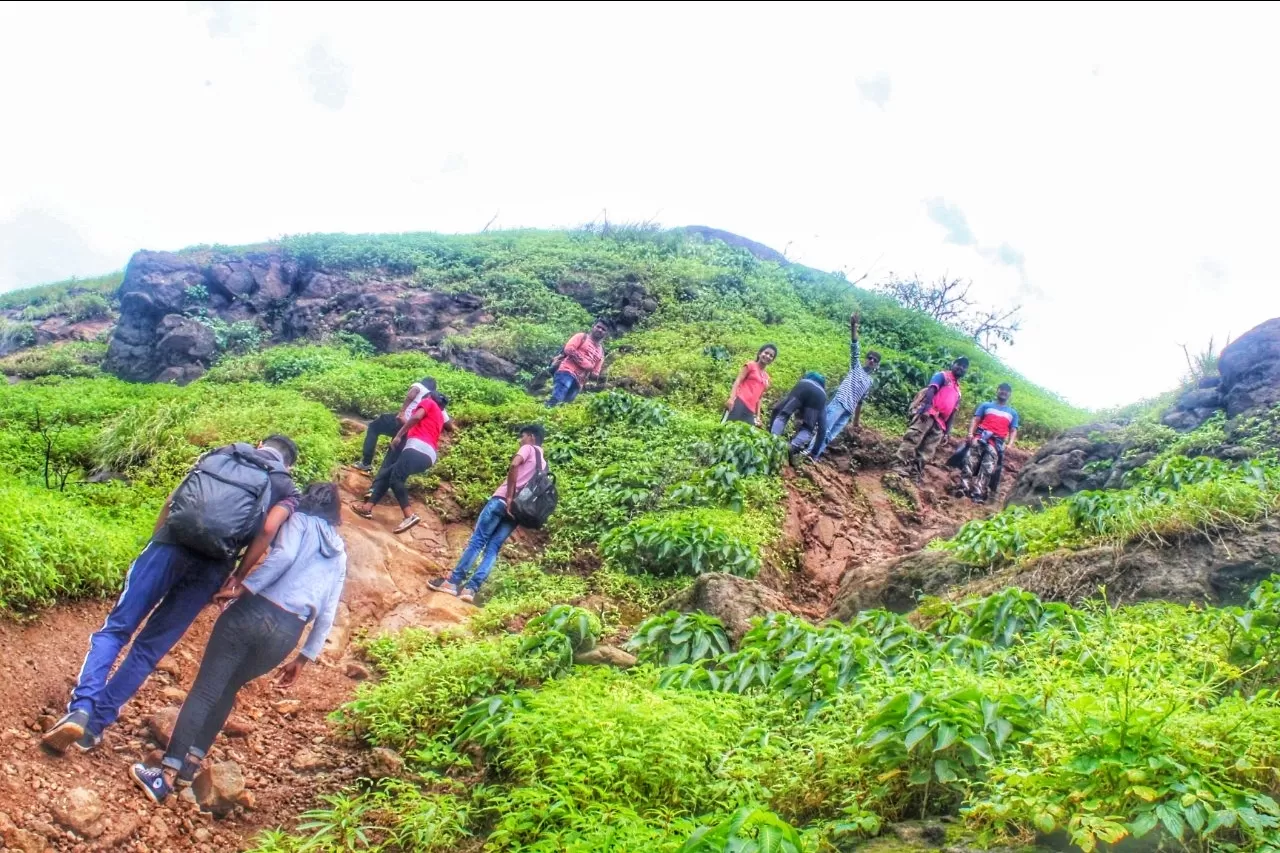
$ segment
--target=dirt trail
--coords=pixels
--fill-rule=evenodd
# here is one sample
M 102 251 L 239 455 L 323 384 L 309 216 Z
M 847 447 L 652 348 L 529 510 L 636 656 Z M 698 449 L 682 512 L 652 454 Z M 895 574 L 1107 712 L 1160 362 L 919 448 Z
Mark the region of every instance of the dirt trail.
M 788 540 L 796 547 L 800 571 L 787 577 L 765 578 L 784 592 L 808 616 L 824 618 L 842 574 L 923 548 L 931 539 L 949 537 L 966 521 L 995 514 L 1029 454 L 1017 449 L 1008 452 L 999 499 L 980 505 L 953 493 L 959 474 L 939 464 L 928 465 L 921 485 L 902 484 L 889 475 L 897 439 L 864 429 L 855 441 L 847 438 L 833 445 L 825 464 L 806 466 L 787 477 L 788 498 L 785 525 Z M 948 451 L 940 449 L 935 459 L 945 461 Z
M 300 813 L 315 806 L 318 795 L 338 789 L 364 772 L 370 752 L 337 736 L 325 717 L 351 697 L 364 672 L 353 666 L 348 642 L 360 628 L 441 627 L 462 623 L 474 609 L 450 596 L 430 592 L 425 585 L 457 553 L 471 528 L 445 524 L 433 512 L 422 512 L 423 522 L 402 539 L 389 532 L 400 516 L 395 506 L 379 507 L 372 522 L 344 510 L 342 531 L 349 551 L 349 572 L 343 607 L 319 665 L 310 667 L 286 694 L 264 678 L 243 689 L 231 719 L 237 736 L 220 737 L 210 755 L 212 762 L 235 761 L 243 770 L 250 805 L 218 820 L 176 796 L 159 807 L 149 804 L 126 777 L 129 766 L 158 748 L 147 721 L 154 713 L 178 706 L 194 680 L 216 613 L 208 608 L 165 661 L 126 708 L 97 751 L 51 756 L 39 747 L 40 726 L 63 711 L 91 633 L 100 627 L 113 602 L 86 602 L 57 606 L 28 622 L 0 621 L 0 831 L 0 849 L 31 851 L 219 851 L 244 849 L 260 829 L 292 824 Z M 93 839 L 70 833 L 59 821 L 60 806 L 75 787 L 95 792 L 103 813 L 88 829 Z M 349 471 L 343 489 L 348 500 L 367 485 L 368 479 Z M 285 698 L 301 700 L 296 711 L 279 704 Z

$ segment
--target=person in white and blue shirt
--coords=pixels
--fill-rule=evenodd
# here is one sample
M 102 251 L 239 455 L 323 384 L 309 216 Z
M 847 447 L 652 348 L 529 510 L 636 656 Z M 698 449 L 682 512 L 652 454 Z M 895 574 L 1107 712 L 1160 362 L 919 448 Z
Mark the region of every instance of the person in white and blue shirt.
M 878 370 L 881 360 L 880 354 L 874 350 L 868 351 L 864 362 L 859 363 L 860 347 L 859 337 L 860 313 L 855 313 L 850 318 L 851 351 L 850 368 L 825 409 L 826 431 L 821 442 L 817 443 L 812 455 L 815 460 L 821 457 L 827 447 L 844 429 L 852 418 L 854 430 L 859 428 L 860 417 L 863 403 L 873 386 L 872 375 Z

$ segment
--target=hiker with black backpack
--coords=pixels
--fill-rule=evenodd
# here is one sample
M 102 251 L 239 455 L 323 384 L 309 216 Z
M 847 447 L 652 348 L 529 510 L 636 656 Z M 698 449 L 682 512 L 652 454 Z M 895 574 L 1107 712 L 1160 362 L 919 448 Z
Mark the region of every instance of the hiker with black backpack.
M 535 424 L 522 427 L 519 432 L 520 448 L 511 460 L 506 479 L 487 502 L 478 517 L 474 531 L 458 563 L 449 577 L 432 579 L 428 584 L 431 589 L 456 595 L 463 601 L 472 602 L 497 560 L 501 547 L 518 526 L 540 529 L 555 509 L 557 498 L 554 476 L 548 472 L 541 445 L 544 437 L 543 427 Z M 474 573 L 467 579 L 474 567 Z
M 339 531 L 341 502 L 335 483 L 313 483 L 299 499 L 297 508 L 272 541 L 269 555 L 236 588 L 220 591 L 214 600 L 228 602 L 212 628 L 195 681 L 183 703 L 160 766 L 142 763 L 133 764 L 129 775 L 153 802 L 161 802 L 176 788 L 190 784 L 232 710 L 241 687 L 281 665 L 297 646 L 308 623 L 312 627 L 297 654 L 279 670 L 279 686 L 291 687 L 305 666 L 318 660 L 334 621 L 345 581 L 347 554 Z
M 94 633 L 65 715 L 43 735 L 42 744 L 60 754 L 73 744 L 85 752 L 99 745 L 103 731 L 117 719 L 120 711 L 224 584 L 240 551 L 246 549 L 236 576 L 240 577 L 262 556 L 276 532 L 296 508 L 297 490 L 289 472 L 297 460 L 297 445 L 288 437 L 272 434 L 256 447 L 241 442 L 205 453 L 167 499 L 159 515 L 151 540 L 127 571 L 123 592 L 100 630 Z M 114 673 L 109 674 L 120 652 L 133 637 L 131 649 Z

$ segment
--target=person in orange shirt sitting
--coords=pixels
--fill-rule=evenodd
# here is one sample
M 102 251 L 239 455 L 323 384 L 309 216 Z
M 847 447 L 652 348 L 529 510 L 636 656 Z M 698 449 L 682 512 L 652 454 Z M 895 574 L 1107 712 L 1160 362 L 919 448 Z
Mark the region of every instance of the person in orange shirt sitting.
M 595 321 L 589 333 L 577 333 L 566 343 L 561 354 L 553 363 L 554 376 L 552 393 L 547 403 L 548 408 L 571 402 L 578 396 L 588 378 L 599 376 L 604 362 L 602 342 L 607 334 L 607 327 L 603 321 Z
M 754 361 L 744 364 L 733 384 L 725 407 L 727 412 L 725 419 L 760 426 L 759 413 L 762 396 L 770 385 L 771 379 L 766 369 L 777 357 L 777 346 L 770 343 L 760 348 Z

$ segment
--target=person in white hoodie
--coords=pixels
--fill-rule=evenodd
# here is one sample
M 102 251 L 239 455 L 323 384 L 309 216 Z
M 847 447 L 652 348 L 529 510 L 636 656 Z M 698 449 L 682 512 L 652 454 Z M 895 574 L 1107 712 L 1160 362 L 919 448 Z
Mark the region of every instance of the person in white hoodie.
M 239 584 L 233 581 L 213 597 L 227 603 L 212 630 L 197 677 L 181 710 L 160 768 L 140 763 L 132 765 L 131 777 L 153 802 L 160 802 L 175 788 L 189 784 L 232 710 L 238 691 L 247 683 L 273 670 L 296 648 L 308 623 L 312 627 L 298 654 L 280 669 L 279 685 L 292 686 L 306 663 L 315 661 L 321 653 L 336 614 L 346 575 L 346 547 L 336 528 L 340 522 L 340 497 L 333 483 L 318 483 L 310 485 L 299 501 L 296 511 L 277 533 L 267 558 Z

